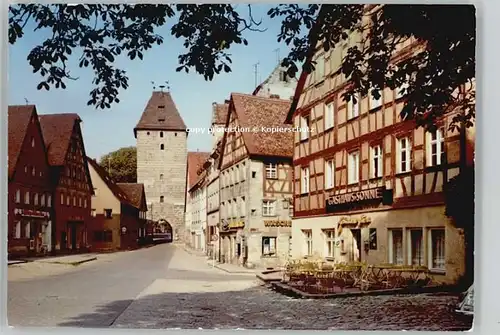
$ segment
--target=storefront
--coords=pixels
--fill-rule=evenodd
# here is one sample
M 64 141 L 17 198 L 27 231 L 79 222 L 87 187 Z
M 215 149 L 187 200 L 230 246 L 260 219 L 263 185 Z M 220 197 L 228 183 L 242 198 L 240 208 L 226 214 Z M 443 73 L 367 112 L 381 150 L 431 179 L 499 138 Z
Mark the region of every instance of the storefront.
M 50 212 L 15 208 L 14 213 L 15 218 L 14 225 L 14 230 L 12 233 L 12 238 L 9 242 L 9 252 L 13 254 L 21 254 L 44 255 L 51 250 L 51 229 Z
M 230 222 L 224 220 L 221 225 L 220 237 L 221 239 L 221 262 L 226 263 L 240 265 L 244 264 L 246 257 L 246 253 L 245 249 L 246 245 L 244 237 L 243 230 L 245 226 L 245 222 L 242 221 Z

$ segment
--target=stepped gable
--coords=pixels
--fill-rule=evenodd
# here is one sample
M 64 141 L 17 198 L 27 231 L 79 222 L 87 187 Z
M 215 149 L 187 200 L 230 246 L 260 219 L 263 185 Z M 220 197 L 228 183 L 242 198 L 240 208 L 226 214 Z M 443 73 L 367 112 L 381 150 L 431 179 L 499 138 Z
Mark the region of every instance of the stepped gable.
M 51 166 L 60 166 L 64 165 L 66 156 L 73 131 L 76 122 L 82 122 L 77 113 L 63 113 L 61 114 L 51 114 L 39 115 L 39 119 L 45 143 L 48 153 L 48 161 Z
M 145 108 L 139 121 L 134 129 L 134 133 L 136 136 L 137 130 L 154 130 L 177 131 L 186 131 L 187 129 L 183 120 L 179 113 L 170 93 L 171 92 L 166 92 L 154 91 Z
M 29 123 L 33 114 L 36 109 L 35 105 L 13 105 L 8 107 L 8 175 L 10 179 L 14 173 L 17 162 L 20 155 L 22 146 L 25 138 Z
M 293 148 L 294 144 L 293 139 L 294 134 L 291 130 L 292 126 L 284 123 L 291 104 L 290 100 L 285 100 L 273 98 L 264 98 L 246 94 L 236 93 L 232 93 L 231 97 L 234 108 L 240 127 L 252 129 L 257 128 L 258 131 L 243 132 L 243 138 L 248 151 L 250 155 L 265 156 L 284 157 L 289 158 L 293 156 Z M 289 129 L 289 131 L 277 132 L 262 132 L 260 127 Z

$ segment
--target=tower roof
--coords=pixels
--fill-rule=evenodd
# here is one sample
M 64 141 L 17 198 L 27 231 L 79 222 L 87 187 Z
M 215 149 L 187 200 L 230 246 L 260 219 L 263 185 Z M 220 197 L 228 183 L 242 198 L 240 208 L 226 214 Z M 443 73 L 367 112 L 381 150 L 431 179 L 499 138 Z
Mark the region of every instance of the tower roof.
M 176 106 L 169 92 L 154 91 L 146 106 L 138 123 L 134 129 L 134 134 L 136 135 L 137 130 L 149 130 L 182 131 L 187 131 L 186 126 L 178 111 Z

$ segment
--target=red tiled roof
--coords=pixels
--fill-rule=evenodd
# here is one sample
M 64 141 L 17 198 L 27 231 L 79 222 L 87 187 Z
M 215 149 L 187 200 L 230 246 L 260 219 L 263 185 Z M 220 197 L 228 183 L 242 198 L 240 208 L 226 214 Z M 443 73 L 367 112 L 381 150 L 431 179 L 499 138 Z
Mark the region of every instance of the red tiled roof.
M 225 124 L 226 122 L 228 112 L 229 108 L 229 104 L 226 102 L 222 104 L 214 103 L 213 106 L 212 125 L 217 124 Z
M 11 178 L 14 173 L 18 159 L 20 155 L 22 147 L 31 118 L 36 109 L 34 105 L 14 105 L 12 106 L 8 106 L 8 177 Z
M 137 130 L 171 130 L 184 131 L 186 130 L 186 126 L 178 111 L 176 106 L 169 92 L 163 92 L 155 91 L 150 98 L 140 119 L 134 130 L 135 135 Z
M 143 208 L 142 207 L 143 203 L 145 203 L 145 196 L 144 185 L 141 183 L 117 183 L 117 184 L 123 191 L 127 196 L 133 206 L 139 209 L 147 210 L 147 206 Z
M 48 153 L 48 161 L 51 166 L 59 166 L 64 165 L 65 158 L 68 150 L 71 137 L 76 122 L 82 122 L 78 114 L 72 113 L 68 113 L 66 114 L 53 114 L 39 115 L 40 123 Z
M 197 182 L 199 178 L 197 173 L 199 169 L 210 156 L 210 152 L 188 152 L 187 160 L 188 178 L 188 190 L 192 188 Z
M 99 176 L 104 182 L 114 195 L 119 201 L 135 207 L 133 201 L 128 197 L 126 192 L 115 183 L 105 169 L 100 166 L 97 161 L 87 156 L 88 165 L 89 163 Z
M 292 126 L 284 123 L 290 107 L 291 102 L 287 100 L 259 97 L 246 94 L 232 93 L 231 98 L 234 108 L 230 112 L 235 112 L 238 120 L 240 127 L 252 129 L 257 128 L 259 131 L 244 132 L 242 133 L 245 144 L 250 155 L 282 157 L 291 158 L 293 155 L 293 132 L 289 131 L 285 132 L 262 132 L 260 127 L 291 129 Z

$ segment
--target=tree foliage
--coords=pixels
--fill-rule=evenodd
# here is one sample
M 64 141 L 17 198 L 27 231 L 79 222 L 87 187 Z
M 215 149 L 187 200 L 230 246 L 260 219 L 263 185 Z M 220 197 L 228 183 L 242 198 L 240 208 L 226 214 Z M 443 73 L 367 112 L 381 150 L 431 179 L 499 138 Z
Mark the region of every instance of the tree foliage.
M 99 165 L 105 169 L 109 173 L 111 177 L 115 182 L 128 183 L 137 183 L 137 160 L 136 147 L 131 147 L 124 147 L 112 152 L 105 155 L 100 159 Z
M 340 70 L 352 83 L 344 96 L 347 101 L 361 95 L 370 94 L 377 98 L 381 87 L 404 88 L 407 101 L 402 116 L 415 119 L 418 125 L 433 127 L 436 119 L 452 107 L 463 111 L 456 120 L 471 126 L 475 116 L 475 91 L 464 91 L 475 77 L 475 9 L 473 5 L 385 5 L 375 13 L 367 13 L 364 5 L 313 5 L 285 4 L 271 9 L 268 13 L 271 19 L 281 20 L 281 30 L 277 37 L 278 41 L 288 45 L 291 51 L 282 61 L 292 76 L 298 75 L 300 63 L 303 71 L 312 72 L 316 63 L 311 57 L 318 42 L 327 51 L 338 46 L 339 42 L 348 40 L 351 32 L 363 34 L 366 38 L 347 50 Z M 245 30 L 256 30 L 260 23 L 253 19 L 250 4 L 245 18 L 231 4 L 194 5 L 190 4 L 168 5 L 55 5 L 23 4 L 10 7 L 9 24 L 9 40 L 12 45 L 23 36 L 28 22 L 34 22 L 34 30 L 45 29 L 52 31 L 52 36 L 33 48 L 27 57 L 30 64 L 43 78 L 37 88 L 48 90 L 51 86 L 65 88 L 67 79 L 74 79 L 67 68 L 68 58 L 75 52 L 81 52 L 79 67 L 91 67 L 95 74 L 94 85 L 88 104 L 107 109 L 115 102 L 119 102 L 117 90 L 128 88 L 128 79 L 124 70 L 114 67 L 115 58 L 124 51 L 130 59 L 143 59 L 143 53 L 154 45 L 163 43 L 163 37 L 155 34 L 155 29 L 172 21 L 171 34 L 184 40 L 185 52 L 180 54 L 178 71 L 194 70 L 209 81 L 222 72 L 230 72 L 232 60 L 229 51 L 234 44 L 248 44 L 243 35 Z M 421 48 L 410 56 L 394 63 L 393 56 L 399 43 L 411 38 L 419 42 Z

